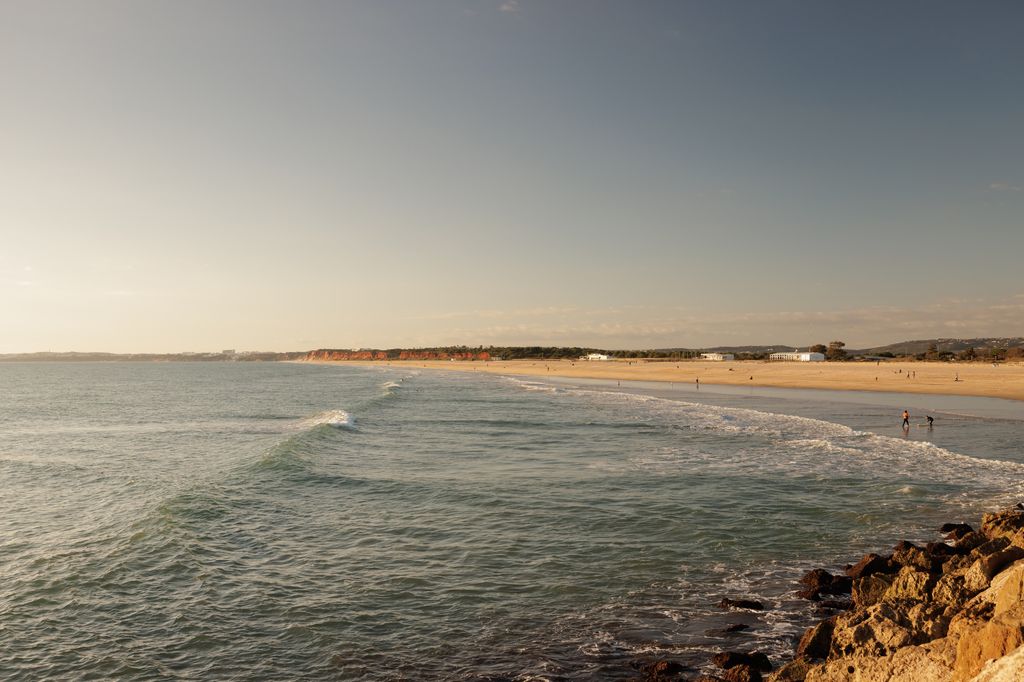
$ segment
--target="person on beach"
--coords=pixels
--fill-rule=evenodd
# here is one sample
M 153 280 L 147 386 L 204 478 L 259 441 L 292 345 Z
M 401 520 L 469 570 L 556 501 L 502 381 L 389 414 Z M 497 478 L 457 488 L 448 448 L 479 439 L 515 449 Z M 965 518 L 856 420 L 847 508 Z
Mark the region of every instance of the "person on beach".
M 902 415 L 903 419 L 903 428 L 908 429 L 909 425 L 910 416 L 908 411 L 905 409 Z
M 926 416 L 927 424 L 927 425 L 929 429 L 933 428 L 933 426 L 934 418 L 930 416 Z
M 700 383 L 699 382 L 699 377 L 695 379 L 696 388 L 699 390 Z

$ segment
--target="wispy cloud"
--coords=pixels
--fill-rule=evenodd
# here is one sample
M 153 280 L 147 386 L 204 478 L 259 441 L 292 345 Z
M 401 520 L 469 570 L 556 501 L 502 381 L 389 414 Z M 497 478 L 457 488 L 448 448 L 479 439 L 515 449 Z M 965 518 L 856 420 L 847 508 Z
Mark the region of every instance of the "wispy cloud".
M 1024 191 L 1024 187 L 1004 182 L 993 182 L 988 187 L 989 190 L 997 192 L 1019 192 Z
M 514 13 L 520 11 L 520 5 L 518 0 L 504 0 L 499 7 L 499 11 L 509 13 Z

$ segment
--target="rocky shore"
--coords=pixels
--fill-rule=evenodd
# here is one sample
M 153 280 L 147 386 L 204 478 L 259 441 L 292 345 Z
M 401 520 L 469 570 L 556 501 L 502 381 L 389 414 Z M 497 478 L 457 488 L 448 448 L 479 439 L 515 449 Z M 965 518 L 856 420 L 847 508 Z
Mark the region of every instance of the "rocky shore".
M 869 554 L 837 575 L 821 568 L 809 572 L 801 579 L 796 594 L 817 603 L 825 618 L 805 631 L 796 647 L 793 659 L 776 670 L 766 655 L 756 651 L 722 651 L 713 657 L 717 673 L 698 675 L 671 661 L 657 661 L 642 666 L 641 673 L 647 681 L 687 680 L 707 682 L 1018 682 L 1024 679 L 1024 507 L 1018 507 L 984 515 L 978 530 L 964 523 L 945 524 L 940 530 L 942 540 L 918 544 L 902 540 L 888 555 Z M 722 608 L 753 607 L 757 604 L 726 599 Z

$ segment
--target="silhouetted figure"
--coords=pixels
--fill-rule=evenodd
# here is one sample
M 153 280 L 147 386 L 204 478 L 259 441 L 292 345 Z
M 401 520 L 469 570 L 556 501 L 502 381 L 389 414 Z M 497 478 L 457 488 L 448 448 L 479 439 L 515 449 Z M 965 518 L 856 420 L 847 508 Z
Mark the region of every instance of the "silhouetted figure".
M 927 424 L 930 430 L 933 426 L 934 418 L 930 416 L 926 416 Z
M 905 409 L 902 415 L 903 419 L 903 428 L 909 428 L 909 424 L 910 416 L 908 411 L 906 410 Z

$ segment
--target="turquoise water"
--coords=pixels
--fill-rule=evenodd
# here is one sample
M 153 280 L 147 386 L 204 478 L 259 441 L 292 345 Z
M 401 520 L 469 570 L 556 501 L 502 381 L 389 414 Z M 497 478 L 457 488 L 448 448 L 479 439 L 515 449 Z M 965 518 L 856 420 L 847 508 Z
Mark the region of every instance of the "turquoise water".
M 898 406 L 872 395 L 534 381 L 456 373 L 286 364 L 39 364 L 0 365 L 0 678 L 246 679 L 628 679 L 640 657 L 671 657 L 699 667 L 720 647 L 763 648 L 781 661 L 812 611 L 792 596 L 793 580 L 810 567 L 845 562 L 904 537 L 930 539 L 939 523 L 973 518 L 1024 494 L 1023 411 L 1017 403 L 905 398 L 917 424 L 926 411 L 937 417 L 935 429 L 899 430 Z M 760 598 L 771 607 L 764 613 L 722 613 L 713 605 L 724 596 Z M 738 620 L 753 627 L 728 637 L 713 630 Z

